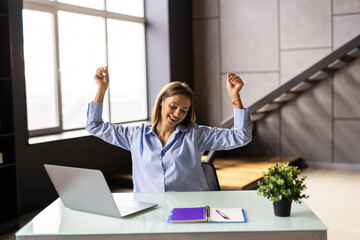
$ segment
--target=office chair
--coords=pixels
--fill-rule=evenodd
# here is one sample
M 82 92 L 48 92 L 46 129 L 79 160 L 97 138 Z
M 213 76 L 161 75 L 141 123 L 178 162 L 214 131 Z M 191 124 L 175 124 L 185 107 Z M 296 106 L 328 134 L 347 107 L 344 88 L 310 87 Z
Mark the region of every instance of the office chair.
M 205 175 L 206 180 L 209 188 L 209 191 L 221 191 L 215 167 L 214 166 L 211 162 L 202 162 L 202 168 Z

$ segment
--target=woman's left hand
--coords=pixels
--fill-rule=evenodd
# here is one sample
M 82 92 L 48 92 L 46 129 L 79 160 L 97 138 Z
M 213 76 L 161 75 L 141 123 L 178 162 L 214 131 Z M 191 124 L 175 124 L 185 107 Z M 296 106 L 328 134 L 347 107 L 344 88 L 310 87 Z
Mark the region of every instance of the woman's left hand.
M 244 85 L 244 84 L 240 77 L 235 74 L 229 73 L 227 73 L 227 89 L 232 100 L 233 101 L 240 99 L 240 91 Z

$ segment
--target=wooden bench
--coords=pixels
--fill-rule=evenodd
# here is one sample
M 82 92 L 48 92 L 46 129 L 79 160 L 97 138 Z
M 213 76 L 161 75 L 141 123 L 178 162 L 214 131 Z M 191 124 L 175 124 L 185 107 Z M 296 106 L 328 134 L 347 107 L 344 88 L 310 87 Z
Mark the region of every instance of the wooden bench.
M 262 179 L 263 173 L 267 171 L 269 167 L 269 165 L 278 162 L 282 164 L 289 162 L 291 166 L 292 165 L 300 165 L 300 157 L 284 156 L 262 156 L 258 157 L 248 157 L 226 158 L 216 158 L 214 162 L 218 177 L 220 186 L 222 190 L 226 190 L 257 189 L 257 182 Z

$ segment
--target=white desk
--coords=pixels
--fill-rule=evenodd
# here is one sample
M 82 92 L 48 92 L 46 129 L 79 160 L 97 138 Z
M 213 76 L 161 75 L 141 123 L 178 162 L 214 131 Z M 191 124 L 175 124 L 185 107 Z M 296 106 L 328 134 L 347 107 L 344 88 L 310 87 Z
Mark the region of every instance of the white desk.
M 255 191 L 222 191 L 220 192 L 184 192 L 162 193 L 126 193 L 114 194 L 115 197 L 140 200 L 158 203 L 158 207 L 120 219 L 72 210 L 64 208 L 59 198 L 53 202 L 26 225 L 16 233 L 16 238 L 19 240 L 46 239 L 143 239 L 205 239 L 209 240 L 241 239 L 307 239 L 327 240 L 327 228 L 317 217 L 305 203 L 292 205 L 291 217 L 274 217 L 272 203 L 268 200 L 257 195 Z M 248 223 L 192 223 L 172 224 L 166 222 L 172 207 L 195 207 L 207 205 L 214 207 L 244 207 Z

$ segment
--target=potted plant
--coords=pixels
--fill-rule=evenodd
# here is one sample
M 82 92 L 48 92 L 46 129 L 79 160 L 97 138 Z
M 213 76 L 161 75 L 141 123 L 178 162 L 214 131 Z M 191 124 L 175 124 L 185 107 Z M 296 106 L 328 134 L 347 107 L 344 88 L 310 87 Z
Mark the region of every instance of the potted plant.
M 257 188 L 258 195 L 263 196 L 269 199 L 273 202 L 275 215 L 278 216 L 290 216 L 291 206 L 292 201 L 299 203 L 301 203 L 300 199 L 304 198 L 305 199 L 310 197 L 302 192 L 307 188 L 304 182 L 307 176 L 305 176 L 298 178 L 300 171 L 297 166 L 289 166 L 289 163 L 283 164 L 281 167 L 278 163 L 270 165 L 267 173 L 264 172 L 263 177 L 263 181 L 258 181 L 258 190 Z

